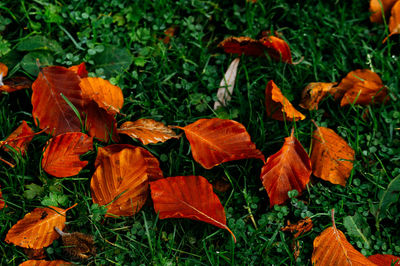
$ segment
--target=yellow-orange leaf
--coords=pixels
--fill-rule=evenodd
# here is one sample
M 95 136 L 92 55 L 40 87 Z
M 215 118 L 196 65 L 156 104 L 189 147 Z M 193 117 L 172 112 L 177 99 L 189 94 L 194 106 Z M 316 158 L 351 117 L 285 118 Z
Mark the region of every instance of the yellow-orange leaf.
M 144 204 L 148 195 L 149 172 L 153 171 L 149 169 L 146 158 L 143 152 L 143 148 L 123 145 L 124 148 L 120 149 L 116 148 L 112 149 L 102 150 L 104 148 L 99 148 L 99 155 L 95 161 L 96 169 L 91 180 L 91 189 L 93 202 L 102 205 L 107 205 L 107 212 L 106 216 L 131 216 L 138 212 Z
M 264 155 L 256 148 L 255 144 L 251 141 L 250 136 L 243 125 L 235 121 L 216 118 L 211 119 L 201 119 L 191 124 L 184 127 L 176 127 L 184 130 L 187 138 L 189 140 L 194 160 L 200 164 L 206 169 L 210 169 L 219 164 L 230 161 L 243 159 L 254 158 L 260 159 L 264 161 Z
M 145 145 L 152 143 L 164 142 L 172 138 L 179 138 L 180 136 L 175 133 L 170 127 L 166 126 L 162 123 L 151 119 L 140 119 L 133 122 L 129 121 L 123 123 L 117 131 L 122 134 L 125 134 L 131 137 L 139 140 Z
M 12 132 L 4 142 L 5 144 L 10 146 L 21 153 L 21 155 L 24 155 L 28 145 L 33 138 L 35 134 L 33 130 L 29 127 L 26 121 L 22 121 L 20 125 L 16 130 Z M 10 150 L 8 148 L 4 146 L 3 148 L 6 152 Z
M 400 264 L 400 257 L 394 256 L 395 255 L 383 254 L 376 254 L 368 257 L 368 261 L 369 260 L 377 265 L 382 266 L 392 266 L 390 265 L 399 266 Z
M 371 13 L 370 20 L 371 22 L 376 23 L 382 23 L 383 21 L 382 8 L 385 16 L 387 16 L 392 7 L 395 3 L 398 0 L 370 0 L 370 7 L 369 9 Z M 381 5 L 382 2 L 382 7 Z
M 295 109 L 292 105 L 282 93 L 275 83 L 271 79 L 266 86 L 265 94 L 265 98 L 266 110 L 268 116 L 274 119 L 282 121 L 287 120 L 292 121 L 296 121 L 305 119 L 305 116 Z
M 337 87 L 333 87 L 338 83 L 334 82 L 330 83 L 320 82 L 313 82 L 308 84 L 302 93 L 302 97 L 301 102 L 299 106 L 305 109 L 311 110 L 316 109 L 314 110 L 318 110 L 318 106 L 319 102 L 325 98 L 328 94 L 333 95 L 335 94 L 336 88 Z
M 59 234 L 54 230 L 54 226 L 62 229 L 65 227 L 66 217 L 65 215 L 68 210 L 76 206 L 76 204 L 65 210 L 61 208 L 51 206 L 42 208 L 36 208 L 31 212 L 25 215 L 25 217 L 17 222 L 8 232 L 6 236 L 5 241 L 21 247 L 38 249 L 49 246 L 53 241 L 59 237 Z
M 0 82 L 0 86 L 4 84 L 1 84 L 2 82 L 2 78 L 6 76 L 7 76 L 8 72 L 8 68 L 5 64 L 0 62 Z
M 331 129 L 323 127 L 318 127 L 313 134 L 311 158 L 313 173 L 315 176 L 335 184 L 339 184 L 345 186 L 347 180 L 353 167 L 354 156 L 355 152 L 344 140 Z
M 389 22 L 389 27 L 390 33 L 389 37 L 395 34 L 400 34 L 400 3 L 398 0 L 393 6 L 391 10 L 391 16 Z
M 72 265 L 72 263 L 61 260 L 48 261 L 44 260 L 29 260 L 20 264 L 19 266 L 61 266 Z
M 86 66 L 84 62 L 80 63 L 82 64 L 72 66 L 68 68 L 70 70 L 76 73 L 77 73 L 80 78 L 84 78 L 88 77 L 88 71 L 86 70 Z
M 306 218 L 299 221 L 295 224 L 291 224 L 288 220 L 288 225 L 280 229 L 283 231 L 289 231 L 295 234 L 293 234 L 294 238 L 296 238 L 311 230 L 313 227 L 313 223 L 311 219 L 311 218 L 306 217 Z
M 292 130 L 291 136 L 286 138 L 282 148 L 276 153 L 268 158 L 265 164 L 262 168 L 260 177 L 270 199 L 270 205 L 271 207 L 277 204 L 283 204 L 288 198 L 289 200 L 288 192 L 295 189 L 301 194 L 309 181 L 311 173 L 312 172 L 310 158 L 298 140 L 294 136 L 294 130 Z
M 91 77 L 82 78 L 79 85 L 82 90 L 83 96 L 89 100 L 93 100 L 97 103 L 99 107 L 107 111 L 107 113 L 114 115 L 119 112 L 123 105 L 124 100 L 123 96 L 122 91 L 118 86 L 113 85 L 108 81 L 101 78 Z

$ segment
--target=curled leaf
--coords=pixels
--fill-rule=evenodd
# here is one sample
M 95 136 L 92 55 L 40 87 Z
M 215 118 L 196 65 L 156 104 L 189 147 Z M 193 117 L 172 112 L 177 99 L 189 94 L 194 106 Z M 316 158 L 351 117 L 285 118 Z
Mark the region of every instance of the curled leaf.
M 231 63 L 229 67 L 219 85 L 219 88 L 217 94 L 218 102 L 217 100 L 214 104 L 214 110 L 215 110 L 222 105 L 222 106 L 226 106 L 226 105 L 231 99 L 231 97 L 235 83 L 237 72 L 238 67 L 240 60 L 240 58 L 235 58 Z
M 306 217 L 306 218 L 301 220 L 294 224 L 291 224 L 288 220 L 288 225 L 280 229 L 283 231 L 289 231 L 295 234 L 293 234 L 294 238 L 296 238 L 311 230 L 313 227 L 313 223 L 311 219 L 311 218 Z
M 86 117 L 85 122 L 85 127 L 88 131 L 89 135 L 102 141 L 107 142 L 110 140 L 117 141 L 120 139 L 117 133 L 117 123 L 114 115 L 109 113 L 104 109 L 100 108 L 97 103 L 92 100 L 85 104 L 85 113 Z
M 96 254 L 96 249 L 94 244 L 94 240 L 93 236 L 81 233 L 80 232 L 66 233 L 56 227 L 55 226 L 55 231 L 62 237 L 63 247 L 64 245 L 64 250 L 68 255 L 74 259 L 84 260 L 88 259 Z
M 225 39 L 218 45 L 218 47 L 222 47 L 226 53 L 230 53 L 237 54 L 240 56 L 243 54 L 249 56 L 262 56 L 264 55 L 264 51 L 265 49 L 260 41 L 252 39 L 253 38 L 247 37 L 229 37 Z
M 374 23 L 382 23 L 383 21 L 383 16 L 388 16 L 390 11 L 397 0 L 370 0 L 370 6 L 369 10 L 371 13 L 370 17 L 370 21 Z M 384 13 L 383 15 L 382 13 L 382 8 Z
M 267 36 L 262 38 L 260 41 L 262 45 L 269 49 L 267 49 L 267 51 L 270 57 L 277 61 L 280 61 L 291 64 L 293 63 L 292 61 L 291 52 L 289 47 L 287 43 L 282 39 L 278 37 L 272 36 Z
M 13 148 L 21 153 L 21 155 L 25 155 L 25 153 L 30 142 L 33 138 L 35 134 L 35 133 L 28 125 L 26 121 L 22 121 L 22 122 L 15 131 L 12 132 L 4 142 L 4 144 L 11 146 Z M 6 146 L 1 147 L 6 151 L 10 151 L 9 150 Z
M 4 81 L 2 86 L 0 86 L 0 93 L 1 91 L 9 93 L 20 90 L 25 89 L 27 89 L 31 87 L 32 83 L 30 80 L 25 77 L 14 77 Z
M 6 206 L 2 196 L 2 192 L 0 187 L 0 210 L 4 208 Z
M 385 42 L 387 39 L 389 37 L 396 34 L 400 34 L 400 4 L 398 0 L 393 6 L 391 10 L 391 16 L 389 22 L 389 29 L 390 33 L 388 37 L 385 38 L 383 42 Z
M 7 76 L 8 72 L 8 68 L 5 64 L 0 62 L 0 86 L 4 85 L 2 83 L 2 78 L 6 76 Z
M 334 82 L 330 83 L 320 82 L 313 82 L 308 84 L 302 93 L 302 97 L 301 102 L 299 106 L 305 109 L 311 110 L 316 109 L 314 110 L 318 110 L 318 106 L 319 102 L 325 98 L 328 94 L 333 95 L 335 95 L 336 89 L 336 87 L 333 87 L 338 83 Z

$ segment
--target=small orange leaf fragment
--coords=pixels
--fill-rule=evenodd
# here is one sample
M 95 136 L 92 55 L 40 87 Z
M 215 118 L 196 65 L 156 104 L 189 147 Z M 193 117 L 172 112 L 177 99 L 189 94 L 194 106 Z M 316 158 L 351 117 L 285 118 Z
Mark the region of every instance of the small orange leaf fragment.
M 272 36 L 267 36 L 262 38 L 260 41 L 267 49 L 268 47 L 267 51 L 270 57 L 277 61 L 281 61 L 287 63 L 292 64 L 292 58 L 290 49 L 287 43 L 282 39 L 271 35 Z
M 179 27 L 177 26 L 172 26 L 168 28 L 164 31 L 164 33 L 166 36 L 162 40 L 164 44 L 168 44 L 170 42 L 171 38 L 175 36 L 177 33 L 179 29 Z
M 353 166 L 355 151 L 347 144 L 345 140 L 338 135 L 331 129 L 323 127 L 318 127 L 313 133 L 311 159 L 313 170 L 313 174 L 317 177 L 335 184 L 346 185 L 346 181 L 349 177 Z
M 19 266 L 63 266 L 72 265 L 72 263 L 61 260 L 48 261 L 44 260 L 29 260 L 20 264 Z
M 76 73 L 77 73 L 80 78 L 84 78 L 88 77 L 88 71 L 86 70 L 86 66 L 84 62 L 80 63 L 82 64 L 72 66 L 68 68 L 70 70 Z
M 314 110 L 318 110 L 318 106 L 319 102 L 325 98 L 328 94 L 333 95 L 335 95 L 336 89 L 336 87 L 333 87 L 338 83 L 334 82 L 329 83 L 321 82 L 313 82 L 308 84 L 302 93 L 302 97 L 301 102 L 299 106 L 305 109 L 311 110 L 316 109 Z
M 236 238 L 230 229 L 226 225 L 226 218 L 224 209 L 218 197 L 213 191 L 212 185 L 203 176 L 177 176 L 158 180 L 150 183 L 151 195 L 153 201 L 155 212 L 159 214 L 159 219 L 174 218 L 184 218 L 202 221 L 211 224 L 220 228 L 228 230 L 231 234 L 236 242 Z
M 395 255 L 383 254 L 376 254 L 368 257 L 368 260 L 380 266 L 389 266 L 393 265 L 397 266 L 400 265 L 400 257 L 394 256 Z
M 288 225 L 280 229 L 283 231 L 289 231 L 295 234 L 293 234 L 294 238 L 296 238 L 311 230 L 313 228 L 313 224 L 311 218 L 306 217 L 306 218 L 299 221 L 295 224 L 291 224 L 288 220 Z
M 66 209 L 50 206 L 51 207 L 36 208 L 31 212 L 25 215 L 23 219 L 19 220 L 8 232 L 6 236 L 5 241 L 21 247 L 38 249 L 49 246 L 53 241 L 59 237 L 58 233 L 54 229 L 55 226 L 62 229 L 65 227 L 66 217 L 65 215 L 68 210 L 76 206 L 76 204 L 71 207 Z
M 1 85 L 2 81 L 2 78 L 6 76 L 7 76 L 8 72 L 8 68 L 5 64 L 0 62 L 0 87 L 2 84 Z
M 260 177 L 264 187 L 266 190 L 270 199 L 270 207 L 271 207 L 277 204 L 281 204 L 289 199 L 288 192 L 295 189 L 301 194 L 309 181 L 312 170 L 311 167 L 311 162 L 306 152 L 298 140 L 294 136 L 294 130 L 292 130 L 291 136 L 286 138 L 282 148 L 276 153 L 270 156 L 262 168 Z
M 2 83 L 4 83 L 4 85 L 0 86 L 0 92 L 5 92 L 9 93 L 20 90 L 25 89 L 27 89 L 31 87 L 32 83 L 28 78 L 24 77 L 15 77 L 8 79 Z
M 0 187 L 0 210 L 4 208 L 6 206 L 2 196 L 2 192 Z
M 170 127 L 166 126 L 161 122 L 158 122 L 152 119 L 140 119 L 133 122 L 129 121 L 122 124 L 116 131 L 121 134 L 125 134 L 131 137 L 131 138 L 135 138 L 141 141 L 145 145 L 152 143 L 164 142 L 172 138 L 178 139 L 180 136 L 175 133 Z
M 283 120 L 296 121 L 305 119 L 305 116 L 294 108 L 292 105 L 282 93 L 275 83 L 271 79 L 266 86 L 265 94 L 265 98 L 266 110 L 268 116 L 276 120 L 285 121 Z
M 12 132 L 4 142 L 6 144 L 10 146 L 21 153 L 21 155 L 24 155 L 30 142 L 33 138 L 35 134 L 35 133 L 28 125 L 26 121 L 22 121 L 22 122 L 15 131 Z M 10 150 L 6 147 L 2 147 L 5 151 L 9 151 Z

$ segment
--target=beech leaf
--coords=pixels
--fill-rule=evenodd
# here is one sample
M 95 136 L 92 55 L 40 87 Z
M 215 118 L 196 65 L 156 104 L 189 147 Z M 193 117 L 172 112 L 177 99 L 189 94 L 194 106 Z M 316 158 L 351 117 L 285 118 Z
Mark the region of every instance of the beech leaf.
M 325 98 L 328 94 L 333 95 L 335 95 L 336 89 L 336 87 L 333 87 L 338 83 L 334 82 L 329 83 L 321 82 L 313 82 L 308 84 L 302 93 L 302 97 L 301 102 L 299 106 L 305 109 L 311 110 L 316 109 L 314 110 L 318 110 L 318 106 L 319 102 Z
M 18 265 L 21 266 L 61 266 L 72 265 L 72 263 L 61 260 L 45 261 L 47 260 L 29 260 L 24 262 Z
M 397 0 L 370 0 L 370 6 L 369 10 L 371 13 L 370 17 L 370 21 L 374 23 L 382 23 L 383 21 L 383 16 L 388 16 L 390 11 Z M 382 8 L 384 12 L 384 14 L 382 14 L 382 13 Z
M 225 53 L 230 53 L 237 54 L 240 56 L 243 54 L 249 56 L 264 56 L 264 52 L 265 48 L 260 41 L 252 39 L 253 38 L 247 37 L 229 37 L 225 39 L 220 43 L 219 43 L 218 47 L 222 47 L 224 49 Z
M 33 138 L 35 134 L 35 133 L 28 125 L 26 121 L 22 121 L 22 122 L 18 128 L 11 133 L 3 143 L 10 146 L 21 153 L 21 155 L 25 155 L 25 153 L 30 142 Z M 3 150 L 8 151 L 10 150 L 7 147 L 3 146 Z
M 369 260 L 377 265 L 382 266 L 389 266 L 393 265 L 396 266 L 400 265 L 400 257 L 394 256 L 395 255 L 383 254 L 376 254 L 368 257 L 368 261 Z
M 0 188 L 0 210 L 4 208 L 6 206 L 2 196 L 1 186 Z
M 278 37 L 272 36 L 265 36 L 267 37 L 263 37 L 260 41 L 267 49 L 268 55 L 272 58 L 277 61 L 281 61 L 287 63 L 292 64 L 292 58 L 290 49 L 287 43 L 282 39 Z

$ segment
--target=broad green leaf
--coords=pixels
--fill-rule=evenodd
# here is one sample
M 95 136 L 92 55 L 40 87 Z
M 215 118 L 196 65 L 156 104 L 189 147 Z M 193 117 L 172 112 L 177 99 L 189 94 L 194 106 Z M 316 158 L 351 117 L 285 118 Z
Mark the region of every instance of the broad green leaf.
M 356 212 L 354 216 L 346 216 L 343 221 L 343 223 L 346 229 L 349 236 L 360 239 L 362 242 L 366 244 L 365 247 L 369 248 L 371 243 L 367 240 L 370 238 L 371 232 L 370 228 L 366 220 L 363 216 Z
M 39 35 L 36 35 L 25 39 L 18 44 L 16 48 L 19 51 L 28 51 L 45 50 L 51 52 L 58 53 L 62 53 L 63 51 L 62 47 L 55 41 Z
M 30 200 L 38 196 L 42 193 L 43 193 L 44 189 L 44 188 L 36 184 L 32 183 L 32 184 L 25 185 L 26 190 L 24 192 L 24 197 L 29 200 Z
M 31 75 L 36 77 L 39 73 L 39 69 L 37 65 L 37 58 L 39 61 L 40 65 L 45 66 L 49 65 L 53 65 L 54 58 L 53 57 L 49 52 L 43 51 L 36 51 L 28 53 L 24 56 L 21 62 L 21 65 L 23 69 Z
M 104 75 L 109 78 L 129 68 L 133 61 L 133 57 L 129 50 L 125 48 L 121 48 L 114 46 L 105 46 L 104 51 L 95 55 L 94 60 L 94 64 L 98 69 L 101 68 L 104 70 Z
M 400 194 L 400 175 L 399 175 L 393 179 L 389 184 L 386 190 L 381 193 L 380 192 L 378 196 L 380 200 L 377 206 L 372 208 L 371 212 L 375 216 L 378 229 L 379 231 L 379 222 L 386 217 L 387 212 L 389 208 L 392 204 L 397 203 L 399 202 Z

